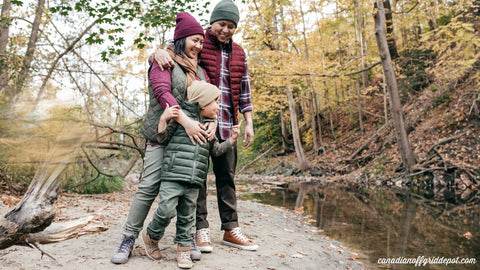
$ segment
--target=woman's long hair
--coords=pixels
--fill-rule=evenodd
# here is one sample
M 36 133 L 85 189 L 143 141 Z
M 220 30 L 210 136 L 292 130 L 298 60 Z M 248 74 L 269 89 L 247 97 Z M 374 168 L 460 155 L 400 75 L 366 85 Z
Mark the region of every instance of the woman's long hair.
M 179 55 L 183 57 L 186 57 L 185 50 L 186 38 L 188 37 L 184 37 L 174 41 L 174 53 L 175 55 Z M 200 56 L 201 50 L 197 55 L 197 62 L 201 61 L 200 60 Z

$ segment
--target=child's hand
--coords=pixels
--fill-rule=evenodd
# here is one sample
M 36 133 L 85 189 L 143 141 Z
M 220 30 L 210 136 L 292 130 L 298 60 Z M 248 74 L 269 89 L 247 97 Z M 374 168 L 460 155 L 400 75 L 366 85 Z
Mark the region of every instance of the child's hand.
M 175 105 L 170 107 L 168 103 L 167 102 L 166 107 L 161 117 L 166 121 L 171 120 L 169 119 L 175 118 L 179 116 L 179 107 L 180 109 L 179 105 Z
M 159 120 L 159 121 L 157 128 L 157 132 L 159 133 L 166 129 L 167 123 L 167 121 L 171 119 L 179 116 L 179 105 L 174 105 L 171 108 L 167 102 L 166 107 Z
M 242 123 L 243 120 L 240 120 L 240 122 L 238 124 L 231 127 L 231 131 L 232 133 L 230 139 L 231 144 L 233 145 L 236 141 L 240 133 L 240 127 Z

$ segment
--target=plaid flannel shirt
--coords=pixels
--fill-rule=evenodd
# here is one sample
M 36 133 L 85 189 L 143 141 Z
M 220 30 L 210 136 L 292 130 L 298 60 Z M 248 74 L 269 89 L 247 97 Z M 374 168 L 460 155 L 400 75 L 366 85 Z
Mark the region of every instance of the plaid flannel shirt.
M 222 94 L 219 104 L 219 114 L 218 118 L 219 138 L 222 140 L 227 140 L 231 135 L 231 127 L 234 123 L 234 117 L 235 113 L 233 110 L 232 96 L 230 82 L 230 71 L 228 70 L 230 53 L 228 44 L 222 47 L 221 71 L 220 72 L 219 88 Z M 242 80 L 240 92 L 239 107 L 240 112 L 243 113 L 254 110 L 251 101 L 251 92 L 250 81 L 248 71 L 247 58 L 245 58 L 245 70 L 242 76 Z

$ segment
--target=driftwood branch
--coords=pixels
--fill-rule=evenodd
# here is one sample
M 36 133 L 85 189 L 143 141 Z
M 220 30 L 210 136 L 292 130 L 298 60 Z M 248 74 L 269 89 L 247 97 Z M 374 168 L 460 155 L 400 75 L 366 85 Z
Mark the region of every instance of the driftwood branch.
M 352 153 L 346 161 L 349 161 L 354 160 L 355 156 L 356 156 L 367 147 L 370 143 L 372 141 L 379 136 L 380 132 L 387 126 L 390 124 L 387 124 L 389 123 L 385 124 L 379 129 L 369 138 L 368 138 L 366 142 L 360 146 L 357 150 Z
M 238 174 L 239 174 L 248 167 L 264 156 L 276 147 L 279 143 L 276 143 L 267 150 L 260 155 L 252 161 L 247 164 L 240 169 L 237 173 Z
M 442 145 L 452 141 L 460 138 L 467 134 L 464 132 L 458 135 L 442 139 L 437 143 L 430 148 L 427 152 L 428 153 L 429 153 L 434 150 L 434 149 L 440 145 Z
M 368 67 L 364 68 L 364 69 L 353 72 L 341 74 L 322 74 L 302 73 L 281 74 L 275 73 L 256 73 L 256 75 L 268 75 L 273 76 L 290 77 L 294 76 L 311 77 L 318 77 L 333 78 L 345 76 L 350 76 L 362 73 L 363 72 L 367 71 L 382 63 L 379 61 L 374 63 Z
M 117 143 L 115 144 L 121 145 L 137 150 L 143 158 L 144 156 L 143 149 L 140 147 L 139 146 L 135 138 L 136 136 L 130 133 L 123 130 L 118 129 L 109 125 L 103 124 L 93 123 L 91 123 L 89 124 L 95 127 L 108 129 L 112 132 L 108 134 L 114 133 L 121 134 L 122 134 L 130 138 L 134 146 L 129 145 L 127 144 L 123 144 Z
M 28 242 L 33 243 L 44 244 L 55 243 L 82 236 L 104 231 L 108 229 L 105 224 L 92 216 L 85 217 L 69 221 L 56 223 L 52 224 L 43 231 L 25 236 L 25 238 Z
M 32 247 L 33 249 L 33 247 L 37 249 L 41 252 L 42 256 L 45 255 L 53 260 L 57 263 L 59 262 L 53 257 L 53 256 L 46 252 L 42 249 L 40 247 L 37 243 L 30 243 L 27 239 L 26 241 L 28 246 Z

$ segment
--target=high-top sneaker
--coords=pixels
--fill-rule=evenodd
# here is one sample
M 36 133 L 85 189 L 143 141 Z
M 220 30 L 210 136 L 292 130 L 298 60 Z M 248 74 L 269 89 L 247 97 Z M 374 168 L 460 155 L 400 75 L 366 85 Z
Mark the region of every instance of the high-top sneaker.
M 258 249 L 258 245 L 253 243 L 253 241 L 249 239 L 246 235 L 242 233 L 240 227 L 237 227 L 231 230 L 225 230 L 223 238 L 223 244 L 244 250 L 254 251 Z
M 207 253 L 212 252 L 213 248 L 210 238 L 209 233 L 209 229 L 207 228 L 203 228 L 196 231 L 196 243 L 200 251 L 203 252 Z

